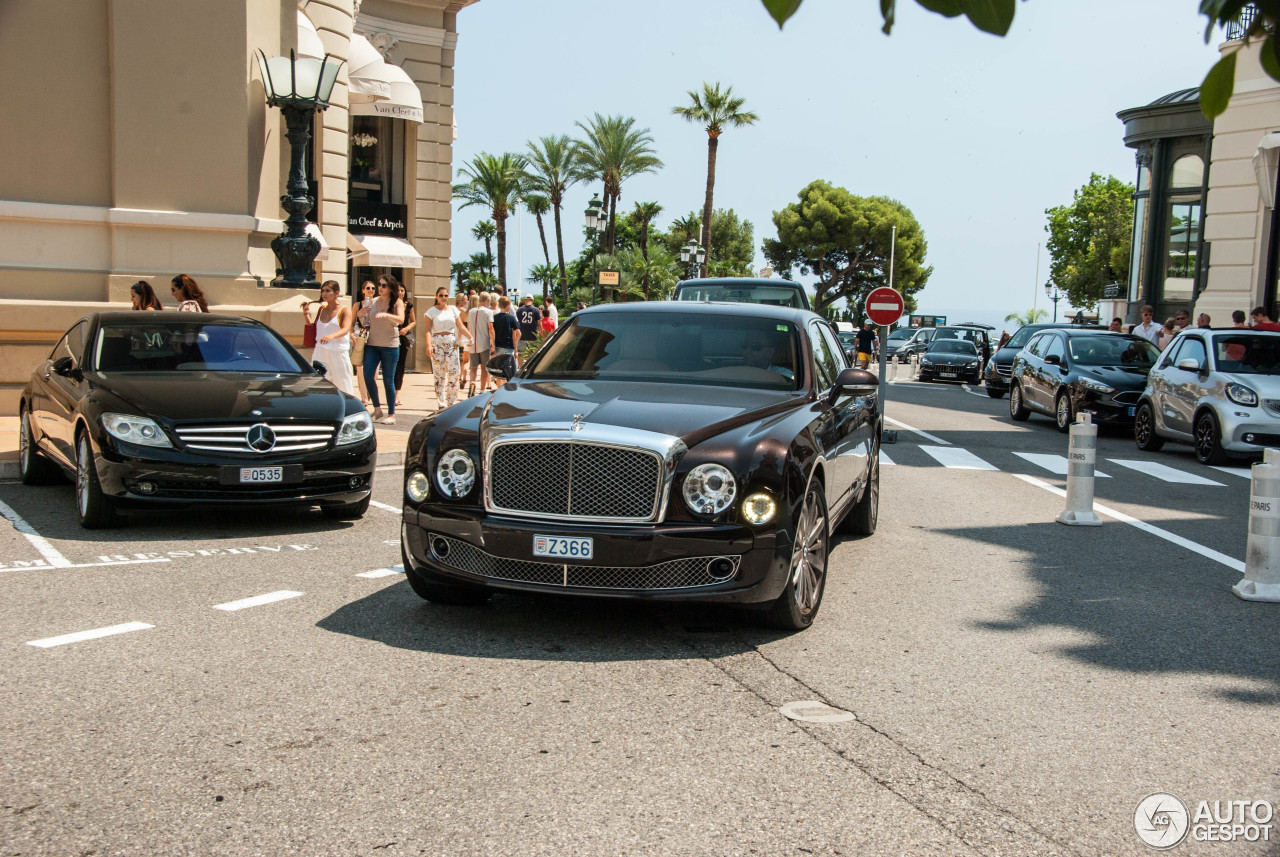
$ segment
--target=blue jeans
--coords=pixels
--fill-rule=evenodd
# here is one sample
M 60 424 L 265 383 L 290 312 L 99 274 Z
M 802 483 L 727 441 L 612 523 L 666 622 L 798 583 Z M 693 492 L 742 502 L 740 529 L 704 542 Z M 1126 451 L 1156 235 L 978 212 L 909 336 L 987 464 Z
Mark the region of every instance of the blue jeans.
M 376 373 L 380 364 L 382 368 L 383 384 L 388 401 L 388 414 L 394 414 L 396 394 L 395 387 L 395 373 L 400 357 L 399 347 L 386 347 L 366 345 L 364 354 L 363 369 L 365 384 L 375 409 L 381 409 L 376 382 Z

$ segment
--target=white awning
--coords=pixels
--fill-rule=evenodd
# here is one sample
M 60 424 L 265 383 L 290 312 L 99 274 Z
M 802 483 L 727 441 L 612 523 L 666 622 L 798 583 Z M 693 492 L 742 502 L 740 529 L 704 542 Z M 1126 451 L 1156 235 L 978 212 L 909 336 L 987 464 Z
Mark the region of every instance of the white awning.
M 350 104 L 350 112 L 354 115 L 373 115 L 397 118 L 420 123 L 423 121 L 423 108 L 420 91 L 414 82 L 404 70 L 397 66 L 383 63 L 382 73 L 389 82 L 389 97 L 385 100 Z
M 317 224 L 309 222 L 305 229 L 306 233 L 316 238 L 320 243 L 320 250 L 315 258 L 318 260 L 327 260 L 329 256 L 329 247 L 320 229 Z
M 423 258 L 410 243 L 402 239 L 388 236 L 352 234 L 348 232 L 348 246 L 352 253 L 352 264 L 363 266 L 417 268 L 422 266 Z
M 326 53 L 323 44 L 313 23 L 300 8 L 297 12 L 297 55 L 319 59 L 323 59 Z
M 1256 178 L 1265 208 L 1276 209 L 1276 196 L 1277 178 L 1280 173 L 1280 132 L 1271 132 L 1263 137 L 1252 160 Z
M 351 38 L 351 55 L 348 61 L 349 100 L 353 108 L 357 105 L 391 98 L 391 80 L 388 74 L 388 69 L 393 68 L 384 62 L 381 55 L 363 35 L 353 34 Z

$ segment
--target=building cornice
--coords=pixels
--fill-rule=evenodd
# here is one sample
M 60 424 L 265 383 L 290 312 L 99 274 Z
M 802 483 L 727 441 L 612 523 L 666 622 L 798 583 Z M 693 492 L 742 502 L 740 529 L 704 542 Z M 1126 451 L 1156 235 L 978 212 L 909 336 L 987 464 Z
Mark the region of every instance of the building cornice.
M 220 213 L 130 209 L 0 200 L 0 222 L 9 221 L 56 223 L 70 225 L 92 224 L 142 228 L 247 233 L 255 232 L 266 233 L 279 232 L 283 227 L 283 220 Z
M 404 23 L 360 13 L 355 20 L 355 30 L 365 36 L 384 35 L 394 41 L 438 47 L 448 50 L 456 49 L 457 35 L 440 28 Z

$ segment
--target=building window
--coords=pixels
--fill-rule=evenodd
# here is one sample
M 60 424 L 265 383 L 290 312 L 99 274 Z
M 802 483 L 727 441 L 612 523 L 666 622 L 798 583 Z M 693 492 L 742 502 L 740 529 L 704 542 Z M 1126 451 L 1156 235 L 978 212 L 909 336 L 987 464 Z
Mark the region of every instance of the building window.
M 1172 167 L 1169 187 L 1173 189 L 1192 189 L 1199 193 L 1203 183 L 1204 168 L 1202 159 L 1195 155 L 1184 155 L 1176 160 Z
M 1135 303 L 1141 301 L 1141 289 L 1143 281 L 1143 264 L 1147 242 L 1148 219 L 1147 215 L 1148 199 L 1146 195 L 1141 195 L 1135 201 L 1134 229 L 1131 245 L 1130 279 L 1129 284 L 1129 301 Z
M 349 202 L 354 203 L 404 204 L 404 166 L 405 122 L 386 117 L 357 115 L 352 117 L 349 194 Z
M 1194 296 L 1194 289 L 1197 266 L 1201 205 L 1198 197 L 1173 199 L 1168 207 L 1165 274 L 1161 301 L 1190 301 Z

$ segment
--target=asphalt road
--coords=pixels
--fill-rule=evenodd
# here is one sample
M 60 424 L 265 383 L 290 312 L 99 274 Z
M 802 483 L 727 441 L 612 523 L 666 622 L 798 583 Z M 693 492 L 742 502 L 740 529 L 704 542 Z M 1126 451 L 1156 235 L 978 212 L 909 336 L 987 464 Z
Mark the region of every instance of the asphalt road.
M 580 854 L 1112 855 L 1148 853 L 1134 832 L 1134 808 L 1149 793 L 1167 791 L 1186 801 L 1280 800 L 1280 605 L 1245 603 L 1230 594 L 1244 560 L 1248 475 L 1202 468 L 1186 449 L 1140 454 L 1126 434 L 1104 430 L 1099 444 L 1097 502 L 1117 514 L 1095 529 L 1055 524 L 1065 479 L 1045 468 L 1068 444 L 1046 418 L 1011 424 L 1004 401 L 957 386 L 889 384 L 887 413 L 901 431 L 886 453 L 879 532 L 836 544 L 822 613 L 812 630 L 791 636 L 761 629 L 728 611 L 505 595 L 483 608 L 441 608 L 418 600 L 396 570 L 400 471 L 379 472 L 371 512 L 358 524 L 334 524 L 312 514 L 159 515 L 104 536 L 76 526 L 70 486 L 35 488 L 0 482 L 0 511 L 29 531 L 0 522 L 0 855 L 211 854 L 245 855 Z M 795 701 L 820 701 L 857 718 L 828 724 L 789 720 L 780 709 Z M 1178 853 L 1280 854 L 1275 843 L 1185 843 Z M 1216 484 L 1162 481 L 1154 464 Z M 105 628 L 121 633 L 57 644 L 59 636 Z

